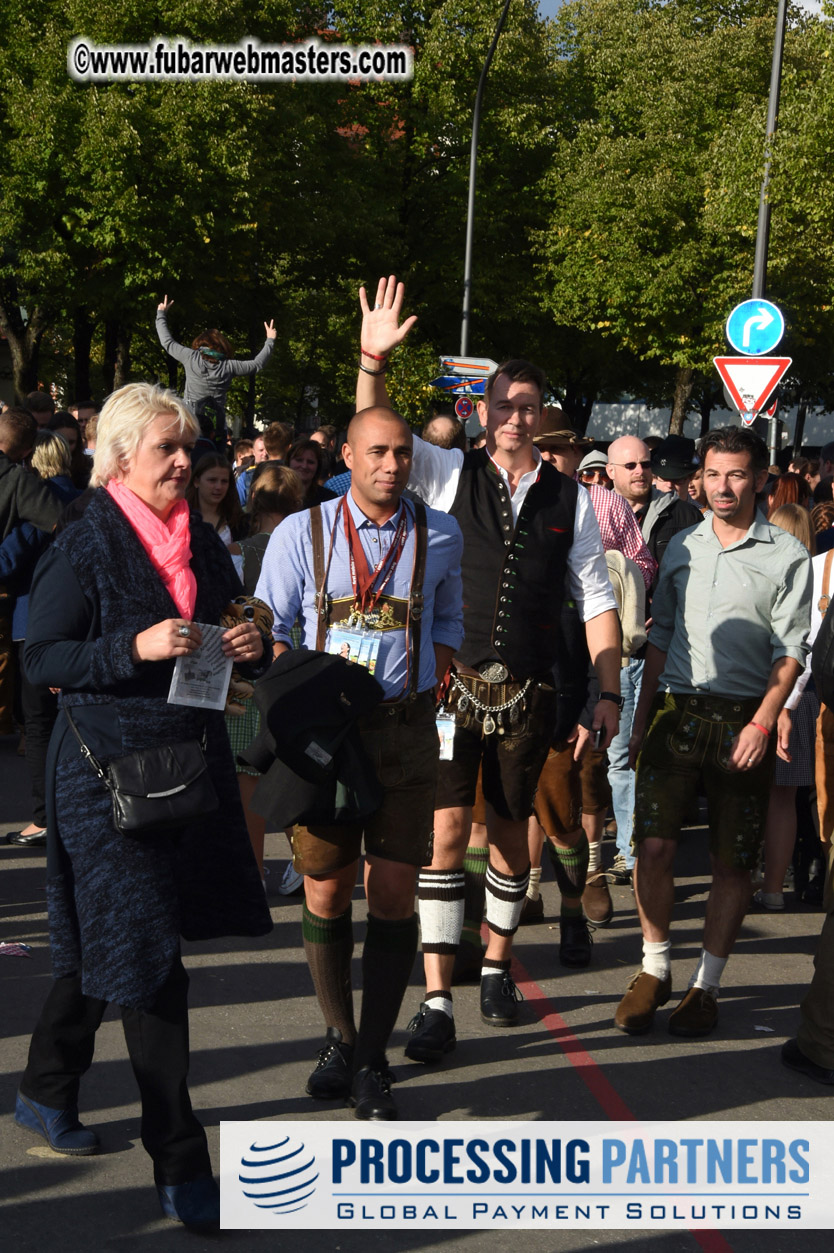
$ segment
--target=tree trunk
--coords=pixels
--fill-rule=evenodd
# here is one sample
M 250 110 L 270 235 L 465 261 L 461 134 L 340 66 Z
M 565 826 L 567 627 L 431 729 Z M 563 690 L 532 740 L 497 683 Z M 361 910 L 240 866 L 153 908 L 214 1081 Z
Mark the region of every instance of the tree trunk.
M 669 426 L 669 434 L 682 435 L 687 411 L 687 406 L 694 384 L 694 369 L 680 367 L 676 372 L 673 403 Z
M 40 342 L 45 329 L 45 313 L 39 308 L 32 309 L 25 323 L 15 286 L 11 284 L 0 289 L 0 330 L 7 339 L 12 363 L 16 401 L 21 404 L 27 394 L 37 389 Z
M 130 332 L 114 318 L 105 320 L 104 335 L 104 353 L 103 372 L 106 392 L 109 394 L 129 381 L 130 371 Z
M 87 400 L 91 398 L 90 354 L 95 324 L 90 317 L 86 308 L 79 306 L 73 310 L 74 392 L 71 399 L 77 401 Z
M 596 398 L 596 392 L 585 391 L 580 387 L 573 385 L 568 379 L 562 406 L 574 430 L 584 437 Z

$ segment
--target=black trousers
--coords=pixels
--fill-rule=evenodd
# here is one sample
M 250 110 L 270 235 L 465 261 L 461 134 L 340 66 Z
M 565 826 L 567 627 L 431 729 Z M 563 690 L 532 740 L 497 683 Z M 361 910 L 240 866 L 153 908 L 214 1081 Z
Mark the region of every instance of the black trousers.
M 20 701 L 25 733 L 25 750 L 26 764 L 29 771 L 32 793 L 32 821 L 37 827 L 45 828 L 47 824 L 45 803 L 46 767 L 47 752 L 53 728 L 58 715 L 57 697 L 44 685 L 35 685 L 29 682 L 23 659 L 23 646 L 19 643 L 18 664 L 20 684 Z
M 149 1011 L 121 1008 L 123 1029 L 133 1071 L 139 1087 L 142 1113 L 141 1139 L 154 1164 L 155 1182 L 163 1184 L 178 1184 L 212 1172 L 205 1132 L 193 1113 L 188 1091 L 189 1043 L 187 1007 L 188 975 L 179 959 Z M 96 1034 L 108 1002 L 82 994 L 80 975 L 56 979 L 47 998 L 30 1043 L 28 1063 L 20 1085 L 21 1094 L 52 1109 L 77 1108 L 80 1080 L 92 1064 Z

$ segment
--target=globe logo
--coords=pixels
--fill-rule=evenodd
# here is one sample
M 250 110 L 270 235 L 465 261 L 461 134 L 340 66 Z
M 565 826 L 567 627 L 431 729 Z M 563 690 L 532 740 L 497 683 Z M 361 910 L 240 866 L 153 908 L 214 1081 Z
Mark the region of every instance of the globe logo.
M 251 1144 L 245 1156 L 241 1158 L 239 1180 L 243 1187 L 243 1193 L 257 1208 L 270 1210 L 279 1215 L 294 1213 L 306 1207 L 307 1200 L 313 1195 L 318 1177 L 315 1155 L 306 1149 L 303 1143 L 294 1145 L 287 1136 L 278 1142 L 266 1145 Z

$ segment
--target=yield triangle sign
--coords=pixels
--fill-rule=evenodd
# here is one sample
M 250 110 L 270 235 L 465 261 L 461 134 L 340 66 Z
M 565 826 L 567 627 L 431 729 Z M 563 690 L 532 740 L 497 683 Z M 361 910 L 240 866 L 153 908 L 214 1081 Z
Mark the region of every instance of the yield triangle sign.
M 714 363 L 736 408 L 743 414 L 754 414 L 760 412 L 773 391 L 792 364 L 792 359 L 788 357 L 715 357 Z

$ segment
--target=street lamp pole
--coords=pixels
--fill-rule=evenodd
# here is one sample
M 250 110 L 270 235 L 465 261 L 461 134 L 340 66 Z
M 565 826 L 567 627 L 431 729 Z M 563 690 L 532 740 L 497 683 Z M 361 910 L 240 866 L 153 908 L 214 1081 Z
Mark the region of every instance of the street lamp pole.
M 477 155 L 478 140 L 482 99 L 486 79 L 509 9 L 511 0 L 506 0 L 480 75 L 474 107 L 471 145 L 464 269 L 464 282 L 460 356 L 468 356 L 471 295 L 471 283 Z
M 771 162 L 771 143 L 777 129 L 782 63 L 786 22 L 787 0 L 778 0 L 775 38 L 772 62 L 766 130 L 765 161 L 758 214 L 752 295 L 753 299 L 761 299 L 765 297 L 771 212 L 769 189 Z M 769 423 L 769 439 L 771 463 L 775 460 L 777 438 L 778 420 L 775 413 Z

